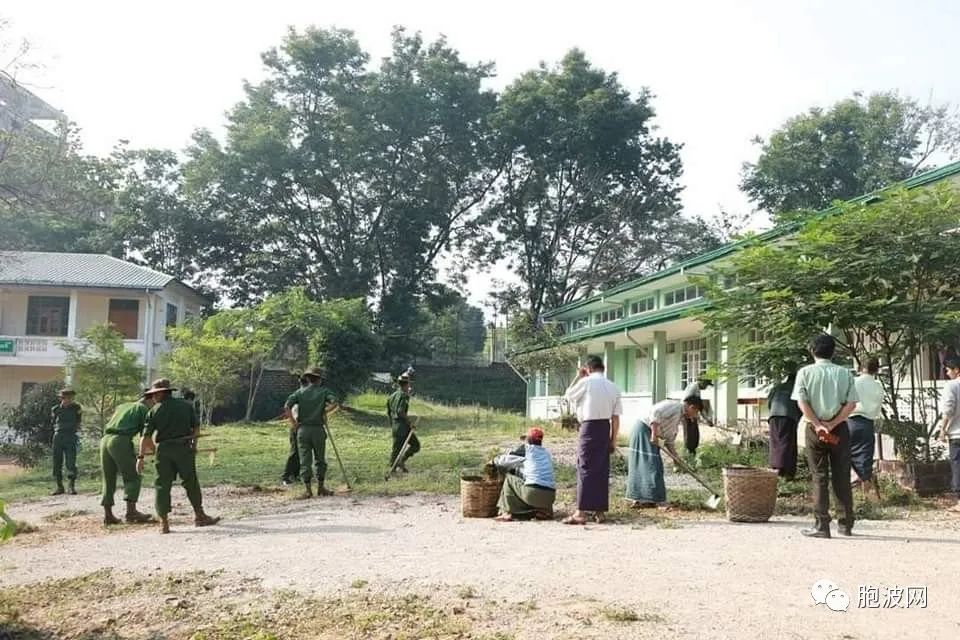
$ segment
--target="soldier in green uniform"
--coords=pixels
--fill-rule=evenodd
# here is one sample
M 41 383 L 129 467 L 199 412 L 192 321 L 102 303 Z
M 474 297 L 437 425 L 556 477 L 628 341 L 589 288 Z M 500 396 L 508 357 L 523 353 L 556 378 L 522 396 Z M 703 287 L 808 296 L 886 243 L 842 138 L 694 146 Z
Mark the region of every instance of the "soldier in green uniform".
M 102 497 L 101 504 L 104 509 L 104 525 L 120 524 L 120 520 L 112 513 L 118 474 L 123 478 L 126 507 L 125 522 L 133 524 L 153 521 L 151 516 L 138 512 L 136 506 L 140 494 L 141 478 L 137 470 L 137 457 L 134 449 L 133 437 L 142 435 L 149 410 L 155 403 L 154 395 L 142 395 L 138 401 L 125 403 L 118 406 L 106 426 L 105 433 L 100 442 L 100 456 L 102 476 Z
M 311 497 L 312 464 L 316 458 L 316 474 L 318 483 L 317 496 L 333 495 L 324 485 L 327 465 L 325 460 L 326 430 L 327 411 L 337 402 L 335 394 L 321 384 L 324 374 L 320 368 L 315 367 L 303 373 L 309 384 L 292 393 L 285 402 L 285 411 L 290 424 L 290 428 L 296 430 L 300 460 L 300 475 L 305 488 L 304 497 Z M 295 406 L 297 410 L 295 417 L 293 411 Z
M 405 473 L 409 470 L 405 466 L 405 461 L 421 450 L 420 444 L 416 434 L 410 436 L 409 447 L 401 460 L 397 460 L 410 432 L 415 430 L 408 416 L 411 389 L 409 375 L 405 373 L 399 376 L 397 380 L 399 388 L 388 398 L 387 405 L 388 416 L 391 421 L 393 441 L 390 463 L 392 468 L 395 463 L 399 470 Z
M 142 474 L 145 455 L 152 441 L 155 446 L 156 488 L 156 511 L 161 520 L 161 533 L 170 533 L 168 516 L 171 509 L 171 492 L 174 481 L 179 476 L 195 514 L 195 525 L 199 527 L 216 524 L 220 519 L 206 515 L 202 506 L 202 496 L 196 470 L 195 439 L 199 431 L 199 422 L 193 407 L 189 402 L 173 397 L 169 379 L 155 380 L 150 389 L 144 391 L 144 396 L 154 396 L 155 404 L 150 408 L 145 421 L 144 436 L 141 440 L 137 464 L 137 472 Z
M 77 476 L 76 460 L 78 445 L 78 434 L 82 419 L 82 407 L 74 402 L 75 392 L 70 389 L 62 389 L 59 393 L 60 403 L 51 408 L 51 416 L 54 428 L 53 444 L 53 477 L 56 483 L 56 488 L 51 495 L 59 495 L 65 493 L 63 482 L 63 467 L 65 462 L 68 481 L 68 490 L 71 495 L 76 495 L 75 483 Z

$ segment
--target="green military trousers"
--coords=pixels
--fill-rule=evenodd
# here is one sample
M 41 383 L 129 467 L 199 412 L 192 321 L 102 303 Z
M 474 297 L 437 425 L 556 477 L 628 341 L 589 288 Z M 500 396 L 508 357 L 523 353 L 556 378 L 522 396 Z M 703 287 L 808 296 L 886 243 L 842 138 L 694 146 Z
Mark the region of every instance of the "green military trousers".
M 77 467 L 76 463 L 77 453 L 77 435 L 75 431 L 58 431 L 54 433 L 53 442 L 53 477 L 58 484 L 62 484 L 63 478 L 63 467 L 66 466 L 67 473 L 67 477 L 70 481 L 77 479 Z
M 322 425 L 300 425 L 297 434 L 300 462 L 300 478 L 305 483 L 310 483 L 313 475 L 312 466 L 315 458 L 317 480 L 321 482 L 325 479 L 327 464 L 325 459 L 326 431 Z
M 141 477 L 136 471 L 136 455 L 131 435 L 106 434 L 101 440 L 100 445 L 100 457 L 102 476 L 102 494 L 101 505 L 105 507 L 113 507 L 118 475 L 122 476 L 124 488 L 124 499 L 128 502 L 138 502 L 141 488 Z
M 411 430 L 408 423 L 404 420 L 394 420 L 392 428 L 392 446 L 390 462 L 391 466 L 395 463 Z M 403 459 L 397 463 L 400 464 L 420 451 L 421 447 L 420 442 L 415 434 L 410 437 L 408 449 Z
M 169 441 L 158 443 L 155 456 L 156 480 L 155 486 L 156 492 L 155 505 L 158 516 L 164 517 L 169 514 L 171 507 L 171 492 L 173 484 L 179 475 L 189 501 L 195 511 L 200 511 L 202 507 L 202 496 L 197 475 L 195 462 L 196 454 L 192 447 L 185 441 Z

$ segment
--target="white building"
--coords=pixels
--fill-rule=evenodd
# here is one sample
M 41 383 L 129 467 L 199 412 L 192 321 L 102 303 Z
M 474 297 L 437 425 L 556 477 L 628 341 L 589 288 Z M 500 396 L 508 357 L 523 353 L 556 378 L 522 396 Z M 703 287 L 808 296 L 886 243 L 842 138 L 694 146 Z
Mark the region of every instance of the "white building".
M 544 313 L 544 321 L 561 324 L 564 329 L 563 342 L 576 348 L 581 362 L 589 355 L 600 355 L 606 363 L 607 376 L 624 391 L 622 423 L 627 430 L 654 403 L 666 398 L 682 399 L 684 386 L 705 373 L 709 363 L 724 364 L 737 346 L 730 339 L 712 340 L 704 335 L 702 325 L 692 313 L 708 304 L 702 290 L 689 281 L 689 276 L 704 276 L 744 246 L 744 242 L 735 242 L 660 271 Z M 718 424 L 764 427 L 767 389 L 758 387 L 757 381 L 730 379 L 704 392 L 703 397 L 711 401 Z M 527 416 L 534 419 L 554 419 L 561 413 L 563 386 L 572 380 L 578 362 L 571 362 L 563 372 L 542 372 L 528 379 Z M 946 180 L 960 183 L 960 161 L 908 179 L 900 185 L 911 190 Z M 756 240 L 775 242 L 796 230 L 796 226 L 788 225 L 760 234 Z M 933 354 L 922 363 L 923 376 L 928 380 L 939 380 L 941 372 Z M 870 203 L 879 197 L 874 193 L 859 197 L 853 201 Z
M 124 336 L 126 348 L 137 353 L 146 370 L 145 383 L 155 375 L 159 356 L 167 349 L 166 328 L 181 323 L 211 303 L 204 296 L 171 276 L 106 255 L 88 254 L 2 251 L 0 255 L 0 404 L 18 404 L 24 392 L 34 384 L 64 378 L 64 352 L 59 344 L 76 339 L 83 331 L 97 324 L 109 323 Z

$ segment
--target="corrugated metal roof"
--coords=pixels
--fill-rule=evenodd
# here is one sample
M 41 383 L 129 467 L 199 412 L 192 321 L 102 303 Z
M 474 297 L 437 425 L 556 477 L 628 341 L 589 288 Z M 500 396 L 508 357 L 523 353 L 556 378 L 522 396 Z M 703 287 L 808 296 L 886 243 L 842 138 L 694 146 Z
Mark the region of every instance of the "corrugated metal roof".
M 174 280 L 172 276 L 103 254 L 0 251 L 0 284 L 118 288 L 160 290 Z

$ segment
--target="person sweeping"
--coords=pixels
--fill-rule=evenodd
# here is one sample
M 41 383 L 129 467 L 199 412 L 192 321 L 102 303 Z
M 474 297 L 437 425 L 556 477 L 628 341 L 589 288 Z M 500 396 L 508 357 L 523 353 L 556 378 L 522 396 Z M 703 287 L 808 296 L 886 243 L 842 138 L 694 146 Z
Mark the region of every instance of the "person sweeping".
M 142 436 L 149 411 L 155 402 L 154 395 L 142 395 L 138 401 L 120 404 L 115 410 L 107 424 L 100 445 L 100 456 L 102 479 L 102 492 L 101 505 L 104 510 L 104 525 L 118 525 L 122 521 L 113 514 L 114 496 L 116 491 L 118 474 L 122 477 L 126 507 L 125 521 L 130 524 L 143 523 L 153 521 L 152 517 L 138 511 L 136 507 L 141 489 L 141 475 L 137 471 L 137 458 L 133 442 L 134 436 Z
M 326 424 L 328 410 L 336 404 L 336 396 L 331 390 L 321 384 L 324 377 L 324 371 L 317 366 L 302 374 L 309 384 L 292 393 L 285 402 L 285 410 L 291 429 L 296 431 L 300 460 L 300 476 L 304 486 L 303 498 L 313 497 L 312 488 L 313 466 L 315 461 L 317 482 L 317 496 L 329 496 L 334 494 L 324 486 L 327 466 L 325 455 L 327 435 Z
M 409 472 L 404 462 L 421 450 L 421 445 L 415 433 L 415 429 L 408 416 L 411 388 L 411 381 L 408 373 L 403 373 L 397 379 L 398 389 L 388 398 L 386 407 L 388 416 L 391 422 L 393 440 L 390 461 L 391 468 L 395 467 L 404 473 Z M 404 451 L 404 444 L 408 445 Z
M 629 454 L 627 458 L 628 470 L 626 489 L 626 498 L 634 508 L 666 506 L 666 490 L 664 478 L 664 467 L 659 443 L 668 450 L 673 458 L 679 458 L 674 445 L 682 421 L 695 420 L 703 406 L 701 398 L 691 394 L 681 401 L 669 399 L 661 401 L 651 407 L 647 416 L 637 421 L 631 435 Z

